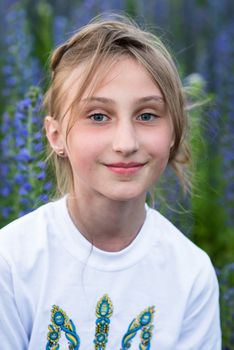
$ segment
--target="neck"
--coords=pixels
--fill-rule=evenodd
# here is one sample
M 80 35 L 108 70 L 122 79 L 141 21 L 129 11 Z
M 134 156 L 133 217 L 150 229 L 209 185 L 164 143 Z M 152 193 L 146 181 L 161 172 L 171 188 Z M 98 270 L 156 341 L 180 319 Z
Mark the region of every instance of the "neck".
M 70 195 L 68 198 L 68 209 L 72 220 L 83 236 L 88 240 L 96 247 L 102 250 L 115 252 L 123 249 L 131 243 L 137 235 L 143 225 L 145 218 L 145 195 L 143 195 L 139 198 L 126 201 L 116 201 L 101 197 L 85 198 L 80 195 Z

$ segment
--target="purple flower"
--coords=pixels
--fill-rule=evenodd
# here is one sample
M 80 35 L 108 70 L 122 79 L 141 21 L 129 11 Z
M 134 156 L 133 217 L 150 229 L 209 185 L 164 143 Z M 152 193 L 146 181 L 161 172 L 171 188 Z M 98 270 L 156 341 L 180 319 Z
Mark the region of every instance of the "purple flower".
M 8 196 L 11 194 L 11 188 L 9 186 L 5 185 L 4 187 L 0 187 L 0 193 L 3 197 L 7 197 Z
M 15 102 L 19 98 L 21 98 L 31 85 L 38 80 L 39 72 L 37 60 L 31 57 L 32 47 L 32 38 L 28 28 L 26 12 L 23 7 L 18 4 L 16 4 L 9 9 L 6 13 L 6 17 L 2 18 L 4 26 L 4 60 L 2 68 L 2 72 L 4 80 L 3 94 L 7 99 L 7 103 Z
M 29 195 L 29 193 L 32 189 L 32 185 L 29 183 L 24 183 L 19 189 L 19 194 L 24 196 L 25 195 Z
M 2 164 L 4 163 L 0 164 L 0 174 L 1 178 L 4 177 L 8 176 L 9 174 L 10 169 L 8 164 Z
M 40 204 L 42 194 L 47 193 L 43 198 L 43 203 L 49 196 L 49 190 L 53 187 L 51 183 L 46 180 L 46 165 L 42 158 L 42 151 L 44 151 L 42 129 L 42 117 L 40 113 L 40 106 L 42 99 L 41 90 L 37 87 L 32 87 L 24 98 L 16 103 L 9 113 L 5 113 L 4 119 L 8 127 L 4 124 L 0 130 L 3 136 L 1 143 L 2 154 L 1 155 L 1 164 L 5 164 L 1 168 L 2 181 L 0 183 L 0 194 L 7 199 L 5 206 L 12 205 L 12 209 L 9 213 L 9 220 L 14 218 L 33 209 L 36 203 Z M 6 210 L 3 219 L 7 221 L 7 212 Z M 4 134 L 2 130 L 7 130 L 7 133 Z
M 39 197 L 39 199 L 41 203 L 44 203 L 48 202 L 49 198 L 50 197 L 46 194 L 41 194 Z
M 25 174 L 20 172 L 18 174 L 17 172 L 15 176 L 14 177 L 15 183 L 20 185 L 24 184 L 25 180 Z
M 37 174 L 37 179 L 40 180 L 44 180 L 46 177 L 46 175 L 44 171 L 41 172 Z
M 51 182 L 48 182 L 44 184 L 44 190 L 46 191 L 50 191 L 52 188 L 53 187 Z
M 0 208 L 1 210 L 1 211 L 3 218 L 8 218 L 12 211 L 12 208 L 10 207 L 2 207 L 4 208 Z

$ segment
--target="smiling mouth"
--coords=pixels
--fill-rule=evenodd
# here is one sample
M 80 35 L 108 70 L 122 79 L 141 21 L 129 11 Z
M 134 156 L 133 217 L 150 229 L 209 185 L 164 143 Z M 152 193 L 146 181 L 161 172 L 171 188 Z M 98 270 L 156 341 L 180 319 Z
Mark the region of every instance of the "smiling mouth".
M 131 162 L 129 163 L 121 163 L 107 164 L 106 166 L 111 172 L 122 175 L 133 175 L 135 174 L 144 167 L 146 163 L 141 163 Z

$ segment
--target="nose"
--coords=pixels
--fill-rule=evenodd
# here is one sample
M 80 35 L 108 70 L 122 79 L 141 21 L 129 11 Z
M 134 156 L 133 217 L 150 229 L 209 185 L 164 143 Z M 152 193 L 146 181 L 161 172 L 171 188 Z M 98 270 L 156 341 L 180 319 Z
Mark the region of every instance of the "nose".
M 119 121 L 119 123 L 115 126 L 115 130 L 112 142 L 113 151 L 123 154 L 125 156 L 127 156 L 131 154 L 136 152 L 139 148 L 138 138 L 136 132 L 135 128 L 132 122 L 130 121 Z

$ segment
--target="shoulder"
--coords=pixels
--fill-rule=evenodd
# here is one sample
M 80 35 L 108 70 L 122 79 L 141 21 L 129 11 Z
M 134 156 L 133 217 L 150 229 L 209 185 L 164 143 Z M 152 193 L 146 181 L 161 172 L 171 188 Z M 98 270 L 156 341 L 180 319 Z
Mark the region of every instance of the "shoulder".
M 163 256 L 164 259 L 173 262 L 185 273 L 187 269 L 188 274 L 195 273 L 199 273 L 199 271 L 204 270 L 210 271 L 214 269 L 213 268 L 209 257 L 206 252 L 197 246 L 188 238 L 166 218 L 155 209 L 149 208 L 149 212 L 151 220 L 151 230 L 157 232 L 157 244 L 160 248 L 159 250 Z
M 194 309 L 196 305 L 204 303 L 210 299 L 217 309 L 219 294 L 219 288 L 216 273 L 211 261 L 207 253 L 197 246 L 190 240 L 168 220 L 157 211 L 153 209 L 150 209 L 151 229 L 157 237 L 155 241 L 155 248 L 150 255 L 159 262 L 160 268 L 163 272 L 163 276 L 167 276 L 175 288 L 176 283 L 181 292 L 186 294 L 189 301 L 190 311 Z M 218 313 L 218 308 L 216 311 L 216 308 L 214 312 Z
M 44 205 L 24 216 L 15 220 L 0 230 L 0 255 L 7 260 L 11 260 L 12 257 L 16 257 L 20 258 L 20 256 L 24 257 L 25 256 L 36 248 L 38 250 L 42 249 L 46 243 L 48 234 L 51 230 L 51 224 L 56 218 L 57 214 L 56 214 L 58 206 L 61 206 L 61 201 L 64 199 L 60 199 L 60 200 L 53 202 L 48 203 Z

